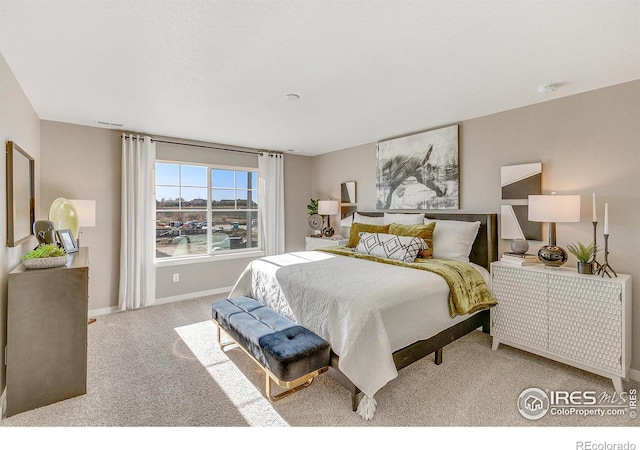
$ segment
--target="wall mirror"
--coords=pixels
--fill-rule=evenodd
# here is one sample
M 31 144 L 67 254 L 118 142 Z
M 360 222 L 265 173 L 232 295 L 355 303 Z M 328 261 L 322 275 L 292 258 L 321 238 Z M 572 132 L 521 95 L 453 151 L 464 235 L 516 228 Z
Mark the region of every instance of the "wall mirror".
M 356 182 L 354 181 L 347 182 L 341 183 L 341 219 L 351 216 L 355 212 L 357 208 L 355 204 L 356 202 Z
M 341 184 L 341 203 L 356 203 L 356 184 L 355 180 L 350 182 L 345 182 Z
M 6 145 L 6 189 L 7 197 L 6 201 L 7 207 L 7 243 L 8 247 L 14 247 L 32 236 L 35 219 L 35 196 L 34 159 L 14 142 L 8 141 Z

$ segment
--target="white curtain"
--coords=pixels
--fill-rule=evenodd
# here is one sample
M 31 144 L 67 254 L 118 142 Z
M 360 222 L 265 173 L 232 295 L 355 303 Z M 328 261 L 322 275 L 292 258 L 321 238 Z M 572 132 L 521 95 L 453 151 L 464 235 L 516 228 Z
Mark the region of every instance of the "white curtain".
M 121 205 L 121 244 L 120 267 L 119 310 L 123 311 L 151 305 L 155 300 L 155 233 L 154 222 L 155 200 L 154 196 L 155 144 L 149 136 L 142 137 L 122 134 L 122 182 Z
M 268 256 L 284 253 L 285 246 L 284 207 L 284 189 L 283 158 L 282 154 L 262 152 L 258 157 L 259 177 L 259 207 L 261 219 L 260 228 L 266 254 Z

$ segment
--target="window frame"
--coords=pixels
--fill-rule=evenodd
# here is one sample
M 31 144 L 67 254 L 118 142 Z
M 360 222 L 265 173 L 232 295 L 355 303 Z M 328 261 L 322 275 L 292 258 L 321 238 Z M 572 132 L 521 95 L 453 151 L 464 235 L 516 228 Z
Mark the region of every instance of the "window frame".
M 205 262 L 211 261 L 264 256 L 265 254 L 261 230 L 260 209 L 260 203 L 257 208 L 246 208 L 239 211 L 255 211 L 257 216 L 258 238 L 256 247 L 224 250 L 212 252 L 212 234 L 209 230 L 206 234 L 207 253 L 189 254 L 159 258 L 154 255 L 155 266 L 166 266 Z M 197 211 L 206 211 L 207 224 L 211 224 L 213 216 L 213 201 L 212 170 L 227 170 L 237 172 L 248 172 L 257 174 L 258 183 L 250 189 L 255 195 L 251 200 L 257 202 L 259 195 L 259 173 L 257 167 L 249 167 L 226 165 L 167 159 L 156 159 L 154 163 L 153 195 L 154 215 L 154 224 L 157 220 L 158 213 L 165 210 L 158 210 L 156 193 L 158 186 L 175 186 L 173 185 L 158 185 L 156 181 L 156 164 L 178 164 L 180 174 L 180 166 L 200 166 L 206 168 L 206 189 L 207 193 L 206 208 L 192 210 Z M 167 212 L 179 212 L 190 211 L 182 209 L 181 203 L 179 208 L 166 210 Z M 234 185 L 233 190 L 237 192 L 237 180 L 234 173 Z M 178 187 L 184 187 L 180 178 Z M 248 187 L 239 189 L 249 191 Z M 236 202 L 236 209 L 227 211 L 238 211 Z

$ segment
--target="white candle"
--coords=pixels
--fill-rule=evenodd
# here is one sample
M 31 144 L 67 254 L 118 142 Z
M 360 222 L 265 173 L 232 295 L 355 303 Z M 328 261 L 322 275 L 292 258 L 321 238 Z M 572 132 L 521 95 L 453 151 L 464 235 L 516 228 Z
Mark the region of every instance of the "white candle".
M 604 230 L 604 234 L 607 235 L 609 234 L 608 223 L 608 203 L 605 203 L 605 207 Z
M 597 194 L 593 193 L 593 204 L 592 208 L 593 216 L 593 222 L 597 222 L 596 205 L 596 195 Z

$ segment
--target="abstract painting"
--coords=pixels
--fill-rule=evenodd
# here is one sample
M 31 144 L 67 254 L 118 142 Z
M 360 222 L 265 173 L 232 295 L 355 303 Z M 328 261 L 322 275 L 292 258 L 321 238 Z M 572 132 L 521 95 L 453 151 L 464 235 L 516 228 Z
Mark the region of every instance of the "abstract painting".
M 542 240 L 542 224 L 538 222 L 529 222 L 528 217 L 528 195 L 541 195 L 541 183 L 542 163 L 532 163 L 501 167 L 501 183 L 502 199 L 510 203 L 501 205 L 501 239 L 511 239 Z
M 458 124 L 443 128 L 394 139 L 378 142 L 377 149 L 376 208 L 384 210 L 407 209 L 417 210 L 436 209 L 459 209 Z

